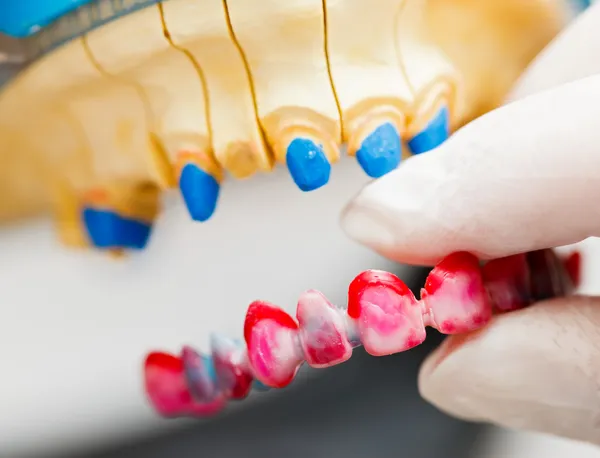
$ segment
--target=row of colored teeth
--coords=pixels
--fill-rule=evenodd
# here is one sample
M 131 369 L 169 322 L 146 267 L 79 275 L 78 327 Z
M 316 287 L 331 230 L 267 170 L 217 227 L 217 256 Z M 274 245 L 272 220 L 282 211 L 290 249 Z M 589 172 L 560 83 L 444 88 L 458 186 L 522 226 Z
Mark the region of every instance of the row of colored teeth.
M 245 347 L 234 340 L 212 337 L 210 357 L 185 346 L 179 357 L 158 351 L 149 354 L 145 363 L 145 381 L 147 394 L 154 408 L 164 416 L 200 416 L 213 414 L 221 410 L 229 400 L 246 398 L 252 389 L 284 388 L 292 382 L 301 365 L 305 363 L 314 368 L 327 368 L 344 362 L 351 358 L 353 348 L 362 345 L 369 354 L 379 357 L 405 351 L 422 343 L 426 337 L 426 326 L 432 327 L 444 334 L 461 334 L 479 329 L 489 322 L 493 314 L 519 309 L 541 300 L 570 294 L 578 281 L 579 255 L 575 254 L 563 262 L 550 250 L 543 250 L 490 261 L 482 266 L 476 257 L 464 252 L 452 254 L 440 262 L 428 276 L 419 301 L 399 278 L 388 272 L 369 270 L 358 275 L 350 284 L 347 309 L 336 308 L 319 291 L 311 290 L 301 295 L 297 305 L 296 319 L 278 307 L 263 301 L 254 301 L 247 311 L 244 328 Z

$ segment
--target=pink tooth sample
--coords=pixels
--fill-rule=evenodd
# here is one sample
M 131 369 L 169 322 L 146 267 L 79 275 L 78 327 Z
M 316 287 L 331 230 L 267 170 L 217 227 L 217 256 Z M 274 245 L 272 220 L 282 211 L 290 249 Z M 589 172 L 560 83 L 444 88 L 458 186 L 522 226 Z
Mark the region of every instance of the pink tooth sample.
M 579 287 L 581 283 L 581 276 L 582 256 L 580 252 L 576 251 L 568 256 L 563 262 L 565 268 L 569 276 L 573 286 L 573 288 Z
M 302 350 L 300 346 L 298 332 L 298 324 L 284 311 L 266 302 L 256 301 L 249 306 L 244 327 L 244 334 L 247 346 L 248 358 L 256 378 L 265 385 L 274 388 L 282 388 L 290 384 L 303 361 Z
M 348 301 L 348 315 L 355 320 L 361 342 L 368 353 L 375 356 L 383 356 L 408 350 L 420 344 L 425 340 L 426 334 L 421 308 L 410 289 L 396 276 L 384 271 L 371 270 L 359 274 L 350 285 Z
M 501 312 L 505 312 L 520 309 L 530 304 L 532 300 L 529 268 L 525 254 L 519 254 L 489 261 L 483 266 L 482 271 L 483 277 L 489 296 L 494 307 Z
M 211 352 L 216 375 L 218 388 L 227 399 L 233 399 L 237 400 L 246 398 L 250 392 L 254 378 L 247 361 L 245 349 L 232 340 L 213 335 L 211 338 Z
M 208 403 L 213 401 L 220 395 L 213 376 L 211 376 L 211 368 L 207 366 L 212 363 L 210 359 L 203 355 L 197 352 L 192 348 L 188 346 L 184 346 L 181 351 L 180 358 L 183 363 L 187 385 L 194 399 L 202 403 Z
M 427 278 L 425 286 L 420 293 L 426 314 L 426 322 L 445 334 L 458 334 L 476 330 L 488 323 L 492 315 L 492 308 L 483 281 L 478 259 L 474 256 L 465 252 L 459 252 L 446 257 L 434 268 Z
M 572 291 L 574 287 L 574 283 L 569 275 L 566 267 L 554 251 L 549 249 L 527 252 L 526 256 L 529 267 L 532 295 L 535 301 L 545 300 L 566 295 Z
M 145 390 L 155 410 L 165 417 L 192 416 L 203 416 L 215 414 L 224 408 L 225 400 L 220 398 L 208 403 L 200 403 L 195 401 L 187 386 L 183 362 L 180 358 L 167 353 L 153 352 L 147 356 L 144 367 Z
M 300 326 L 300 340 L 306 361 L 311 367 L 318 368 L 329 367 L 346 361 L 352 356 L 352 348 L 347 335 L 345 318 L 325 297 L 321 292 L 311 290 L 302 294 L 298 302 L 296 316 Z

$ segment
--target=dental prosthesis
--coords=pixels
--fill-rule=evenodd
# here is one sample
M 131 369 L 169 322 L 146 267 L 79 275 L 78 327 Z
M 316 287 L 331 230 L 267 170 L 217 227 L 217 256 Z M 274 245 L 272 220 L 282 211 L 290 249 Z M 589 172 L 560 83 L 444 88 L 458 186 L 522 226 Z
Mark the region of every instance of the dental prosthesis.
M 207 221 L 214 215 L 227 175 L 242 180 L 284 164 L 298 188 L 306 193 L 324 187 L 334 172 L 332 166 L 344 152 L 353 157 L 369 177 L 379 177 L 396 168 L 404 158 L 436 148 L 458 127 L 498 105 L 522 70 L 565 24 L 573 10 L 565 0 L 379 0 L 374 8 L 372 0 L 167 0 L 62 0 L 44 3 L 18 0 L 3 3 L 0 30 L 14 37 L 26 60 L 4 83 L 0 95 L 0 221 L 47 212 L 54 214 L 62 241 L 72 247 L 92 247 L 115 254 L 145 248 L 159 211 L 162 191 L 178 188 L 193 221 Z M 12 61 L 0 58 L 0 76 Z
M 248 308 L 243 331 L 245 346 L 235 341 L 217 337 L 212 338 L 210 354 L 199 353 L 186 345 L 179 356 L 161 352 L 150 353 L 145 360 L 144 372 L 146 393 L 156 411 L 164 416 L 203 416 L 217 413 L 231 400 L 245 399 L 252 389 L 284 388 L 291 383 L 303 363 L 315 368 L 326 368 L 345 362 L 352 356 L 352 349 L 362 345 L 370 355 L 381 356 L 406 351 L 422 343 L 426 337 L 425 326 L 433 327 L 443 334 L 453 335 L 470 332 L 485 327 L 494 313 L 502 313 L 523 308 L 537 301 L 570 294 L 579 281 L 580 254 L 575 253 L 564 261 L 560 260 L 552 250 L 542 250 L 490 261 L 481 266 L 477 258 L 468 253 L 455 253 L 442 260 L 429 274 L 418 301 L 403 282 L 393 274 L 382 271 L 366 271 L 358 275 L 349 286 L 348 303 L 345 309 L 334 307 L 320 292 L 312 290 L 302 294 L 297 304 L 296 319 L 278 307 L 263 301 L 254 301 Z

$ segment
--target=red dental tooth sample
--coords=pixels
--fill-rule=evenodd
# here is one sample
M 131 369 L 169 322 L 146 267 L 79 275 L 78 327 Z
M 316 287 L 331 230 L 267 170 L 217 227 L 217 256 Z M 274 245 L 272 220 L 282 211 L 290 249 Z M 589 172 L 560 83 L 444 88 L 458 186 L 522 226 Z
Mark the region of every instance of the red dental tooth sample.
M 535 301 L 539 301 L 557 297 L 563 296 L 571 292 L 573 288 L 573 283 L 565 266 L 561 261 L 553 250 L 545 249 L 526 253 L 526 257 L 530 270 L 532 295 Z
M 382 356 L 404 351 L 419 345 L 424 341 L 426 334 L 421 308 L 410 289 L 396 276 L 387 272 L 371 270 L 360 274 L 354 279 L 349 288 L 348 307 L 348 315 L 356 320 L 360 340 L 368 353 L 375 356 Z
M 578 287 L 581 282 L 581 264 L 582 260 L 581 253 L 576 251 L 570 255 L 563 261 L 565 268 L 570 277 L 574 287 Z
M 192 415 L 212 415 L 224 408 L 225 402 L 222 398 L 206 404 L 201 404 L 195 401 L 187 386 L 183 362 L 180 358 L 166 353 L 154 352 L 147 356 L 144 367 L 144 375 L 146 392 L 154 408 L 162 415 L 168 417 Z
M 530 305 L 532 301 L 531 285 L 529 268 L 525 254 L 519 254 L 489 261 L 483 266 L 482 271 L 484 282 L 494 308 L 501 312 L 506 312 L 519 309 Z
M 228 399 L 233 399 L 237 400 L 245 398 L 249 394 L 254 378 L 247 363 L 245 355 L 245 349 L 241 349 L 236 343 L 230 340 L 214 336 L 211 340 L 212 358 L 218 387 L 222 394 Z
M 450 255 L 443 259 L 430 273 L 421 292 L 421 297 L 427 313 L 426 322 L 445 334 L 458 334 L 475 330 L 481 328 L 491 319 L 492 309 L 483 281 L 478 259 L 474 256 L 465 252 L 458 252 Z
M 329 367 L 346 361 L 352 356 L 352 348 L 347 335 L 344 316 L 318 291 L 311 290 L 303 293 L 298 302 L 296 317 L 300 325 L 300 339 L 305 359 L 308 364 L 315 368 Z
M 255 301 L 249 307 L 244 326 L 244 334 L 247 346 L 248 358 L 256 378 L 265 385 L 274 388 L 282 388 L 288 385 L 294 378 L 303 360 L 302 350 L 299 343 L 298 326 L 294 319 L 281 309 L 262 301 Z

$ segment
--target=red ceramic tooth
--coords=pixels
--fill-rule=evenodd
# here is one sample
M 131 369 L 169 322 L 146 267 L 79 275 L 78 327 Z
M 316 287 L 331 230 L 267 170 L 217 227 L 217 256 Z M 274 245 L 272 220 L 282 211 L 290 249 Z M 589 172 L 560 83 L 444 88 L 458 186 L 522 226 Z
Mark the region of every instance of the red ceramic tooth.
M 506 312 L 519 309 L 527 306 L 531 304 L 532 298 L 529 268 L 525 254 L 519 254 L 511 256 L 493 260 L 486 263 L 482 268 L 482 272 L 485 285 L 494 308 L 501 312 Z
M 350 317 L 355 319 L 360 339 L 367 352 L 375 356 L 387 355 L 407 350 L 418 345 L 424 341 L 426 335 L 420 306 L 410 289 L 396 276 L 388 272 L 369 270 L 360 274 L 354 279 L 349 288 L 348 307 L 348 313 Z
M 317 291 L 312 290 L 306 292 L 300 297 L 297 308 L 297 318 L 300 325 L 300 339 L 305 359 L 310 366 L 317 368 L 329 367 L 346 361 L 352 356 L 352 348 L 347 335 L 344 316 L 327 300 L 323 294 Z
M 553 250 L 549 249 L 527 252 L 526 256 L 530 271 L 532 295 L 535 301 L 539 301 L 549 299 L 566 295 L 571 293 L 573 289 L 573 283 L 565 266 L 561 261 Z
M 293 379 L 303 361 L 303 357 L 298 338 L 298 325 L 291 316 L 282 310 L 266 302 L 256 301 L 250 305 L 246 317 L 244 328 L 244 332 L 248 353 L 248 358 L 257 379 L 264 384 L 273 388 L 282 388 L 288 385 Z
M 582 261 L 581 252 L 575 251 L 564 260 L 564 265 L 567 272 L 575 288 L 579 286 L 581 282 L 581 265 Z
M 487 323 L 491 318 L 492 309 L 484 285 L 478 259 L 469 253 L 459 252 L 448 256 L 437 265 L 428 276 L 425 286 L 421 292 L 421 296 L 429 315 L 427 322 L 441 332 L 447 334 L 457 334 L 478 329 Z
M 183 362 L 180 358 L 166 353 L 154 352 L 147 356 L 144 367 L 145 390 L 153 406 L 161 415 L 169 417 L 178 416 L 204 416 L 217 413 L 224 407 L 225 402 L 222 398 L 206 404 L 200 404 L 194 400 L 187 386 Z
M 244 399 L 250 392 L 254 378 L 247 363 L 245 355 L 245 348 L 243 349 L 234 341 L 214 334 L 211 338 L 211 345 L 212 357 L 216 375 L 218 388 L 227 398 L 234 399 Z

